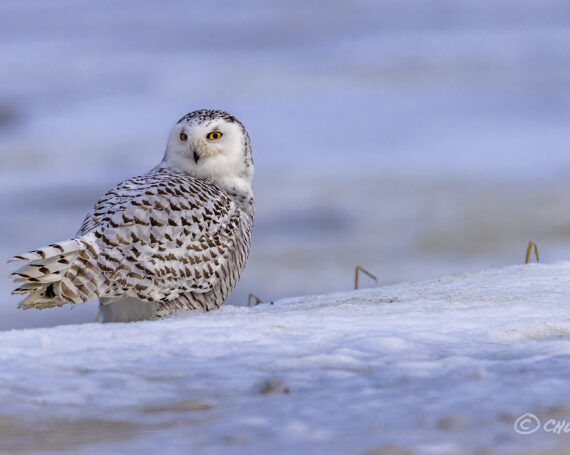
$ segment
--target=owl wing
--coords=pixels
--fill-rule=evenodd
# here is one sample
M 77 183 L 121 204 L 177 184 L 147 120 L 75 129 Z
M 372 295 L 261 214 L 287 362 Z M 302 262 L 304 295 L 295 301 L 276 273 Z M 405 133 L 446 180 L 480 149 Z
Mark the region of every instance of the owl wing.
M 234 202 L 214 184 L 184 175 L 160 170 L 123 182 L 108 192 L 85 218 L 77 238 L 83 247 L 77 263 L 71 267 L 62 281 L 66 286 L 61 289 L 67 300 L 75 301 L 73 294 L 83 294 L 82 301 L 98 296 L 135 296 L 142 300 L 155 301 L 168 301 L 188 292 L 203 293 L 211 291 L 220 278 L 220 274 L 236 244 L 240 226 L 240 211 Z

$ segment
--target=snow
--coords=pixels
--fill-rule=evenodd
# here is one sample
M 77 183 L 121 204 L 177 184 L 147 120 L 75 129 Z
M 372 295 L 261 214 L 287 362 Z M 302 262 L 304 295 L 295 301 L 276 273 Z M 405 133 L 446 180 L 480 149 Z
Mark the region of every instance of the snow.
M 193 313 L 160 321 L 125 324 L 86 324 L 0 332 L 0 450 L 23 453 L 52 453 L 66 449 L 78 453 L 381 453 L 397 449 L 429 454 L 466 453 L 534 453 L 570 445 L 570 435 L 538 431 L 529 436 L 515 433 L 513 425 L 518 416 L 531 412 L 543 421 L 550 419 L 570 419 L 570 262 L 551 264 L 533 264 L 451 275 L 429 281 L 400 284 L 349 292 L 286 299 L 249 308 L 228 305 L 209 313 Z

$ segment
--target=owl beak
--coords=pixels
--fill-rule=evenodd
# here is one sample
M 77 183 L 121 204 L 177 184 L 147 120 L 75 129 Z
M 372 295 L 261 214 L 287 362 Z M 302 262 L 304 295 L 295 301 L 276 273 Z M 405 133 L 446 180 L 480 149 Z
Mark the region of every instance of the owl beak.
M 193 158 L 196 164 L 198 164 L 199 159 L 200 157 L 197 151 L 195 149 L 193 152 Z

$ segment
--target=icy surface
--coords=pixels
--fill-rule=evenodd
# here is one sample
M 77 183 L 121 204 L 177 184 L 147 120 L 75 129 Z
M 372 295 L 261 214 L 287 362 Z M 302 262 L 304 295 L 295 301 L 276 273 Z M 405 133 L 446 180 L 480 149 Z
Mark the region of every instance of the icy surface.
M 515 418 L 529 411 L 541 419 L 570 419 L 570 262 L 551 265 L 530 265 L 448 276 L 436 280 L 309 297 L 292 298 L 250 308 L 229 306 L 207 314 L 196 313 L 156 322 L 100 325 L 96 323 L 39 329 L 14 330 L 0 333 L 0 451 L 47 452 L 68 449 L 75 453 L 374 453 L 396 448 L 422 453 L 472 453 L 484 447 L 492 453 L 522 453 L 560 447 L 570 443 L 569 436 L 540 432 L 524 436 L 513 432 Z

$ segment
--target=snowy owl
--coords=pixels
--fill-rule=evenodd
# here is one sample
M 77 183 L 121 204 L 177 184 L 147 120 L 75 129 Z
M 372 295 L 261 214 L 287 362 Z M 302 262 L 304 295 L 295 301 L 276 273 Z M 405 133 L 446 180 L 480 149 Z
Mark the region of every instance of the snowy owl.
M 103 322 L 122 322 L 160 318 L 181 310 L 200 309 L 206 311 L 219 308 L 238 281 L 248 256 L 254 213 L 254 200 L 251 186 L 254 170 L 249 135 L 241 122 L 228 113 L 217 110 L 199 110 L 186 114 L 171 130 L 163 160 L 147 174 L 124 181 L 106 193 L 86 217 L 79 231 L 74 238 L 13 257 L 10 261 L 32 261 L 11 274 L 15 282 L 24 283 L 12 293 L 29 294 L 18 306 L 23 309 L 36 308 L 40 309 L 84 302 L 98 298 Z

